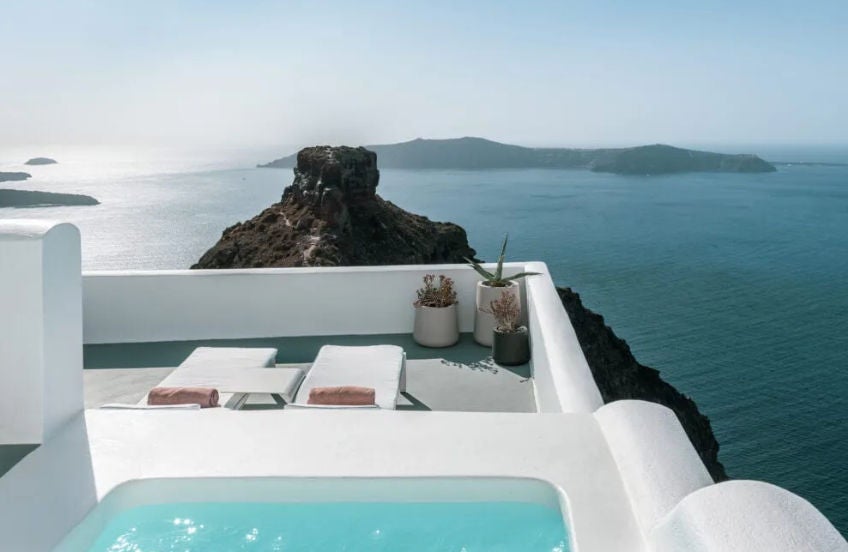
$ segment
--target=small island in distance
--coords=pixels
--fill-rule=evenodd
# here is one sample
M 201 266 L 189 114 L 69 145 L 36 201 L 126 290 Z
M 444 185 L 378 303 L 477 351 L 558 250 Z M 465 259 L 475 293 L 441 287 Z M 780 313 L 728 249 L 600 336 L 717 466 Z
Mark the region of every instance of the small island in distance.
M 466 137 L 453 139 L 418 139 L 396 144 L 364 146 L 377 154 L 381 167 L 411 169 L 464 169 L 468 170 L 537 168 L 580 169 L 617 174 L 640 175 L 653 175 L 692 172 L 720 172 L 751 173 L 772 172 L 776 170 L 772 164 L 753 154 L 725 154 L 685 149 L 661 144 L 624 148 L 579 149 L 571 148 L 534 148 L 505 144 L 477 137 Z M 293 168 L 297 163 L 296 153 L 258 166 L 262 168 Z
M 40 207 L 63 206 L 94 205 L 98 205 L 99 201 L 91 196 L 79 194 L 45 192 L 39 191 L 6 189 L 0 189 L 0 208 L 9 207 Z
M 0 182 L 11 181 L 23 181 L 28 179 L 32 176 L 28 173 L 24 172 L 0 172 Z
M 57 164 L 57 161 L 53 159 L 45 157 L 36 157 L 32 158 L 25 162 L 25 165 L 33 166 L 40 165 L 44 165 Z
M 97 205 L 101 203 L 95 198 L 87 195 L 68 193 L 59 193 L 29 190 L 7 189 L 0 189 L 0 208 L 44 207 Z M 31 178 L 31 174 L 24 172 L 0 172 L 0 182 L 11 181 L 23 181 Z M 36 157 L 28 160 L 24 163 L 31 166 L 57 164 L 55 160 L 44 157 Z

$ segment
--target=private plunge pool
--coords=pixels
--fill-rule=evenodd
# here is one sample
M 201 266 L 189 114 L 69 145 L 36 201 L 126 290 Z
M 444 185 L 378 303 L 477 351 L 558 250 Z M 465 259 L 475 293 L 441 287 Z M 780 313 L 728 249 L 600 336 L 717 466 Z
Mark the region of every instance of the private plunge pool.
M 552 485 L 534 479 L 504 478 L 215 478 L 211 479 L 165 479 L 130 481 L 112 490 L 62 542 L 56 551 L 125 552 L 216 552 L 244 550 L 255 551 L 394 551 L 398 550 L 439 551 L 565 552 L 571 550 L 569 534 L 564 523 L 565 499 Z

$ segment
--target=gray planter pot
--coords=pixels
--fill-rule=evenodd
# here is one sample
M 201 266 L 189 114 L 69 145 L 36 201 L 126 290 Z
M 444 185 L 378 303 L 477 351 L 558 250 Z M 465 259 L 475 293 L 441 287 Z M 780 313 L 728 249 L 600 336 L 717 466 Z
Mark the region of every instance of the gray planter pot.
M 457 343 L 459 336 L 457 303 L 446 307 L 435 307 L 419 306 L 415 307 L 415 315 L 413 337 L 415 342 L 423 346 L 438 348 L 451 346 Z
M 499 332 L 496 328 L 493 333 L 493 359 L 496 364 L 507 366 L 520 365 L 529 362 L 530 358 L 529 335 L 526 326 L 522 326 L 515 332 Z

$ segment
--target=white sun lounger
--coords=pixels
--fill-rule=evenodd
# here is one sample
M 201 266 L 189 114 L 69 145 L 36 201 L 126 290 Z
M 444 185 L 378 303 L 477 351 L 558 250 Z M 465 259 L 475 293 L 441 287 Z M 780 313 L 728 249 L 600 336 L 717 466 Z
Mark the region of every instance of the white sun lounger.
M 219 390 L 219 404 L 236 410 L 242 407 L 251 393 L 279 395 L 288 403 L 292 402 L 298 387 L 303 379 L 303 371 L 297 368 L 274 368 L 277 350 L 272 348 L 231 348 L 199 347 L 194 352 L 163 380 L 157 385 L 161 387 L 210 387 Z M 146 395 L 138 404 L 146 406 Z
M 401 347 L 390 345 L 362 346 L 342 346 L 326 345 L 321 348 L 297 393 L 293 405 L 299 407 L 313 407 L 308 402 L 310 390 L 317 387 L 350 386 L 370 387 L 375 389 L 375 402 L 378 408 L 395 410 L 400 392 L 405 390 L 406 385 L 405 362 L 405 353 Z

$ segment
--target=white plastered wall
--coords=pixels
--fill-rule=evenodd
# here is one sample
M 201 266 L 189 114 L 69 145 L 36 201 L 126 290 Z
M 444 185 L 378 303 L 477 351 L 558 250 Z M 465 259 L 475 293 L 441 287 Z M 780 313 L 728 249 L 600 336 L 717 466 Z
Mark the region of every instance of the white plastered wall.
M 545 264 L 540 262 L 532 262 L 526 264 L 525 271 L 539 272 L 538 276 L 527 277 L 524 281 L 528 306 L 528 321 L 533 354 L 531 362 L 538 408 L 540 412 L 580 412 L 591 413 L 603 405 L 603 400 L 581 348 L 574 329 L 557 293 L 556 288 Z
M 84 339 L 87 344 L 299 336 L 383 334 L 409 333 L 413 325 L 415 290 L 419 288 L 424 273 L 443 274 L 454 279 L 459 298 L 460 330 L 466 332 L 473 330 L 475 286 L 480 277 L 465 265 L 295 268 L 153 271 L 92 272 L 84 274 Z M 513 274 L 524 269 L 524 263 L 507 263 L 505 274 Z
M 73 225 L 39 221 L 0 221 L 0 444 L 39 444 L 83 408 L 82 371 L 82 317 L 80 239 L 78 230 Z

